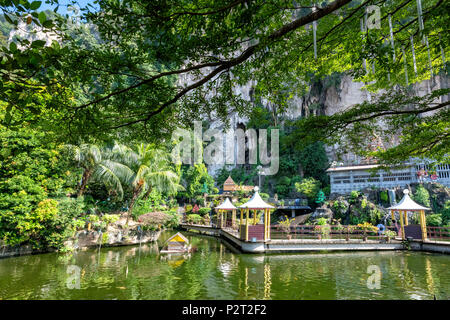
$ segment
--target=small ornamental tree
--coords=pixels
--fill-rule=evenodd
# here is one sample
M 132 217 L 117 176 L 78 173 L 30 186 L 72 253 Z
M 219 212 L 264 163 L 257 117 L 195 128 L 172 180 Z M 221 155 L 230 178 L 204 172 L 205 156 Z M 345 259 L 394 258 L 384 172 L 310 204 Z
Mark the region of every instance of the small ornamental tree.
M 323 191 L 321 190 L 319 190 L 319 192 L 317 194 L 315 202 L 320 205 L 321 204 L 326 200 L 325 195 Z
M 205 194 L 209 193 L 208 184 L 207 186 L 206 180 L 203 184 L 201 192 Z

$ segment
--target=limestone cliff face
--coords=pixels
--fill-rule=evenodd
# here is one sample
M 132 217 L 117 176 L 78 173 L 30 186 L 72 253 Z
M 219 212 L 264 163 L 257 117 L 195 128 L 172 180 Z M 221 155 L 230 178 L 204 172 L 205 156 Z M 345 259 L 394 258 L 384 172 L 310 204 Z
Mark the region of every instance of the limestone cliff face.
M 356 82 L 348 75 L 340 75 L 337 80 L 330 83 L 326 81 L 321 81 L 310 85 L 309 93 L 302 97 L 294 97 L 291 101 L 286 111 L 282 115 L 277 115 L 291 120 L 318 114 L 330 115 L 341 112 L 354 105 L 373 99 L 376 95 L 368 93 L 364 88 L 364 84 L 360 82 Z M 442 88 L 448 88 L 449 84 L 449 78 L 445 76 L 435 76 L 432 80 L 428 80 L 412 85 L 411 94 L 421 96 L 425 95 L 431 91 Z M 238 116 L 237 114 L 230 114 L 231 125 L 231 129 L 242 128 L 246 129 L 247 118 Z M 236 89 L 245 99 L 251 100 L 251 96 L 252 84 L 247 85 Z M 327 151 L 330 161 L 337 161 L 337 155 L 336 157 L 337 146 L 328 146 Z M 344 156 L 343 162 L 348 163 L 352 163 L 360 161 L 355 155 L 349 154 Z M 208 169 L 211 174 L 215 175 L 222 165 L 209 165 Z M 211 119 L 211 127 L 220 129 L 224 127 L 219 121 L 215 121 Z M 450 97 L 442 97 L 440 102 L 447 101 Z M 264 104 L 269 108 L 269 104 Z
M 43 31 L 43 28 L 33 23 L 28 25 L 25 21 L 19 21 L 17 29 L 12 29 L 9 35 L 8 42 L 12 42 L 17 38 L 22 39 L 26 39 L 31 42 L 37 40 L 42 40 L 46 42 L 44 46 L 50 46 L 53 40 L 60 42 L 60 39 L 55 33 Z M 22 49 L 22 45 L 18 45 L 18 49 Z

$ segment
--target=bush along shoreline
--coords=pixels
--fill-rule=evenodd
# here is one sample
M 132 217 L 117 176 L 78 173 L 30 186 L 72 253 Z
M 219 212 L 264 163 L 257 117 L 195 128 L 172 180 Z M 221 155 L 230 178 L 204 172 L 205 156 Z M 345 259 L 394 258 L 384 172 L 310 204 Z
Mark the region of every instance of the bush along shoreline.
M 33 245 L 33 243 L 13 244 L 8 244 L 3 241 L 0 242 L 0 258 L 31 254 L 51 252 L 71 252 L 77 250 L 85 250 L 90 248 L 132 245 L 157 241 L 162 231 L 176 228 L 179 224 L 181 217 L 173 211 L 167 211 L 170 213 L 158 212 L 150 212 L 139 217 L 138 221 L 132 221 L 125 225 L 126 217 L 122 217 L 118 214 L 106 214 L 101 216 L 93 215 L 88 215 L 83 219 L 76 219 L 71 230 L 72 234 L 54 246 Z
M 123 245 L 156 240 L 161 230 L 176 227 L 180 218 L 177 214 L 178 204 L 174 198 L 179 190 L 183 190 L 180 181 L 181 177 L 180 170 L 171 163 L 165 146 L 157 147 L 153 145 L 139 144 L 130 147 L 115 143 L 107 145 L 84 144 L 77 146 L 54 143 L 47 140 L 46 134 L 30 128 L 11 130 L 0 125 L 0 257 L 54 251 L 64 252 L 97 245 Z M 153 212 L 163 212 L 167 217 L 163 222 L 153 226 L 154 221 L 138 222 L 139 216 Z

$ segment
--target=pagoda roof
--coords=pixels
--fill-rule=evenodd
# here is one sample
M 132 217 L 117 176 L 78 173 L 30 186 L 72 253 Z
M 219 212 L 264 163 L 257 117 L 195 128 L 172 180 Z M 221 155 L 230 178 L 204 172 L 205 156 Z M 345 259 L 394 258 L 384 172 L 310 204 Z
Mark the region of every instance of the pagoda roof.
M 236 184 L 232 178 L 231 177 L 230 175 L 226 180 L 225 179 L 224 185 L 236 185 Z
M 265 202 L 261 197 L 258 192 L 259 188 L 257 187 L 255 187 L 255 192 L 251 199 L 247 202 L 241 205 L 239 208 L 258 209 L 269 209 L 276 208 L 271 205 Z
M 216 209 L 223 210 L 232 210 L 237 209 L 231 202 L 228 197 L 223 203 L 216 207 Z
M 430 208 L 425 207 L 418 204 L 410 198 L 408 189 L 403 190 L 404 195 L 400 202 L 397 204 L 388 208 L 390 210 L 397 210 L 412 211 L 431 210 Z

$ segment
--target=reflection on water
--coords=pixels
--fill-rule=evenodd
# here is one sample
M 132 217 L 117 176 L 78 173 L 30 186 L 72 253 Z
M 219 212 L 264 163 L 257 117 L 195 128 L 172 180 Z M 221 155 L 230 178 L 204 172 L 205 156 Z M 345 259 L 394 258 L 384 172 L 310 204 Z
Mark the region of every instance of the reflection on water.
M 266 255 L 237 254 L 228 245 L 213 238 L 186 234 L 196 251 L 189 254 L 168 256 L 160 255 L 157 243 L 131 247 L 104 248 L 66 255 L 53 253 L 4 259 L 0 259 L 0 299 L 434 299 L 450 299 L 450 255 L 410 252 L 369 252 Z M 381 289 L 368 289 L 367 280 L 370 275 L 367 271 L 369 265 L 377 265 L 381 271 Z M 81 289 L 69 289 L 67 285 L 70 276 L 68 266 L 78 266 Z M 159 245 L 173 233 L 162 234 Z

